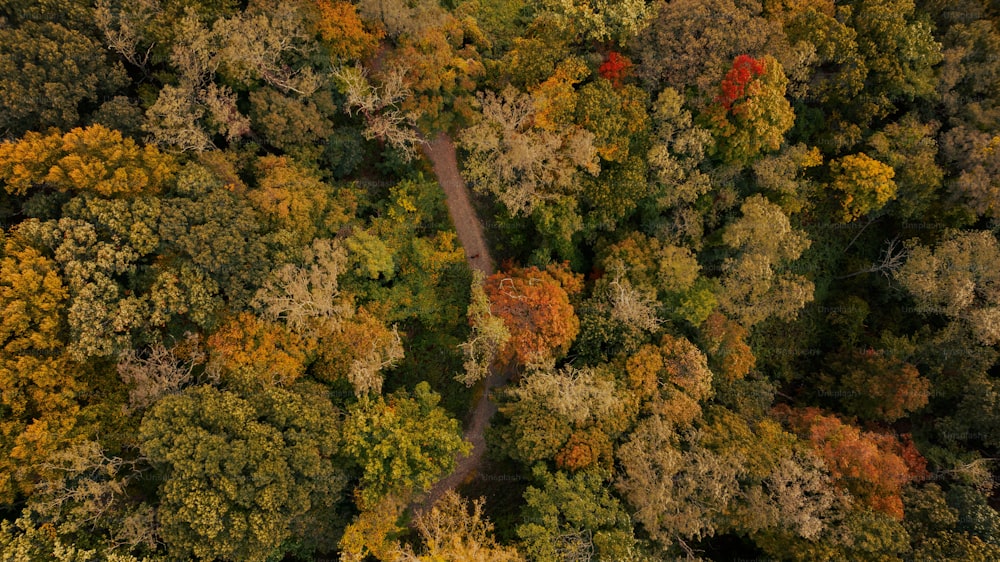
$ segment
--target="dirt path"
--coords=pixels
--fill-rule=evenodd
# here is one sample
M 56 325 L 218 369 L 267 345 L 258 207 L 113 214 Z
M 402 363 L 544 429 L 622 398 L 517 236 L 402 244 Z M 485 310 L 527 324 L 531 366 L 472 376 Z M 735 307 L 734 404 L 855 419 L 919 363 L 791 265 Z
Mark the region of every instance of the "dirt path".
M 480 270 L 487 276 L 493 273 L 494 267 L 485 239 L 482 226 L 472 205 L 466 183 L 459 173 L 455 148 L 450 138 L 442 132 L 433 140 L 423 145 L 424 153 L 432 163 L 434 171 L 446 195 L 447 206 L 456 229 L 458 238 L 465 250 L 470 267 Z M 478 473 L 481 466 L 486 446 L 484 432 L 498 407 L 488 398 L 490 390 L 507 382 L 506 373 L 493 372 L 484 382 L 482 390 L 473 409 L 464 437 L 474 445 L 471 454 L 460 459 L 456 468 L 452 473 L 436 483 L 421 501 L 413 507 L 418 511 L 425 511 L 448 490 L 453 489 Z
M 470 267 L 481 271 L 488 276 L 494 272 L 493 265 L 485 239 L 482 226 L 472 205 L 466 184 L 459 172 L 455 147 L 450 139 L 445 133 L 441 133 L 432 141 L 423 144 L 423 152 L 431 162 L 436 176 L 446 195 L 446 203 L 457 232 L 458 238 L 465 250 Z

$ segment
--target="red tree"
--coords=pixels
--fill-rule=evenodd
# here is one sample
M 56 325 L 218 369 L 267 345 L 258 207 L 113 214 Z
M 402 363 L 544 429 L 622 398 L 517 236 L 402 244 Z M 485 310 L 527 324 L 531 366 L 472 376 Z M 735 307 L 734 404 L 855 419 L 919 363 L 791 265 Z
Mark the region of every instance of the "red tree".
M 763 75 L 766 70 L 764 62 L 753 58 L 748 55 L 739 55 L 734 61 L 733 65 L 721 83 L 721 91 L 716 101 L 722 105 L 727 111 L 731 110 L 733 103 L 747 95 L 747 86 L 753 80 Z
M 631 70 L 633 65 L 631 61 L 626 57 L 615 51 L 611 51 L 599 68 L 599 75 L 604 78 L 610 81 L 615 88 L 620 88 L 622 84 L 622 80 L 627 77 Z

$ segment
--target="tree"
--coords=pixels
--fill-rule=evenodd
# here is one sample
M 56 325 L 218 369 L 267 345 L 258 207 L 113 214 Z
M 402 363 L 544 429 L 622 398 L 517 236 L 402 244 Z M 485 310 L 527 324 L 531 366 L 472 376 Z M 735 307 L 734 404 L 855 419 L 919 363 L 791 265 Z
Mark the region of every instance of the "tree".
M 599 67 L 598 72 L 601 77 L 611 82 L 614 88 L 621 88 L 623 79 L 631 73 L 633 66 L 631 60 L 616 51 L 610 51 L 606 56 L 604 61 Z
M 156 233 L 163 244 L 162 254 L 180 256 L 205 273 L 214 281 L 231 306 L 247 307 L 265 278 L 261 272 L 289 260 L 291 255 L 298 255 L 299 249 L 291 249 L 287 237 L 266 231 L 267 223 L 253 207 L 242 190 L 242 182 L 232 164 L 223 157 L 213 160 L 214 152 L 201 157 L 202 164 L 188 163 L 177 176 L 176 197 L 161 198 Z
M 264 217 L 269 220 L 273 229 L 281 229 L 293 236 L 292 244 L 299 247 L 307 245 L 315 239 L 332 236 L 341 227 L 353 219 L 357 203 L 352 193 L 345 189 L 336 190 L 320 179 L 318 170 L 298 163 L 288 157 L 264 156 L 256 161 L 257 179 L 256 186 L 246 192 L 245 196 Z
M 687 293 L 695 287 L 701 268 L 694 254 L 686 247 L 666 243 L 638 232 L 630 232 L 615 243 L 607 246 L 599 251 L 597 265 L 613 280 L 627 279 L 637 290 L 653 289 L 659 299 L 668 302 Z
M 957 177 L 951 178 L 950 190 L 957 195 L 968 209 L 977 215 L 993 217 L 997 214 L 996 198 L 1000 188 L 995 178 L 997 172 L 995 155 L 1000 142 L 997 136 L 969 126 L 960 125 L 942 134 L 942 155 L 957 169 Z
M 491 313 L 491 303 L 484 289 L 485 277 L 482 272 L 474 271 L 471 287 L 471 295 L 467 316 L 471 329 L 468 338 L 460 345 L 465 359 L 463 372 L 456 375 L 456 380 L 470 386 L 485 378 L 512 335 L 502 319 Z
M 753 164 L 753 173 L 758 187 L 789 216 L 802 212 L 811 206 L 810 199 L 814 197 L 818 188 L 814 183 L 805 177 L 806 171 L 819 166 L 823 163 L 823 159 L 817 147 L 810 148 L 802 144 L 791 146 L 784 146 L 779 153 L 763 157 Z
M 952 325 L 967 330 L 980 344 L 993 345 L 1000 340 L 999 295 L 989 287 L 995 287 L 997 271 L 996 264 L 1000 263 L 1000 245 L 991 233 L 983 231 L 948 232 L 942 241 L 933 249 L 913 242 L 906 263 L 894 276 L 913 297 L 917 304 L 917 313 L 928 316 L 942 315 L 951 321 Z
M 844 401 L 847 412 L 871 420 L 892 422 L 927 405 L 931 389 L 931 382 L 921 375 L 915 366 L 899 359 L 870 350 L 864 353 L 851 353 L 834 363 L 834 367 L 841 375 L 841 383 L 846 390 Z
M 347 98 L 345 109 L 349 114 L 357 112 L 364 117 L 366 126 L 363 132 L 364 137 L 369 140 L 377 139 L 388 144 L 399 151 L 406 162 L 415 155 L 417 147 L 422 141 L 415 129 L 417 115 L 402 108 L 402 102 L 411 96 L 412 92 L 406 84 L 404 78 L 405 68 L 395 67 L 384 73 L 382 83 L 374 86 L 367 77 L 366 72 L 361 66 L 354 67 L 341 67 L 334 75 L 338 82 L 338 87 Z
M 524 491 L 525 505 L 516 531 L 523 545 L 523 552 L 533 560 L 548 561 L 603 559 L 610 560 L 628 560 L 638 549 L 628 514 L 625 509 L 605 486 L 611 475 L 605 470 L 591 469 L 569 474 L 562 472 L 549 473 L 540 463 L 533 470 L 535 484 Z
M 346 528 L 337 546 L 341 554 L 341 560 L 345 562 L 362 562 L 372 556 L 381 561 L 397 560 L 400 556 L 398 537 L 404 533 L 405 528 L 400 522 L 406 505 L 404 500 L 390 495 L 382 499 L 375 505 L 362 510 Z
M 511 422 L 505 437 L 507 453 L 513 458 L 529 463 L 555 458 L 559 467 L 577 469 L 603 461 L 604 465 L 610 460 L 611 442 L 623 429 L 626 423 L 624 405 L 607 373 L 596 369 L 577 370 L 570 366 L 558 370 L 550 368 L 536 370 L 526 375 L 518 386 L 508 390 L 505 402 L 498 408 Z
M 670 87 L 687 95 L 696 109 L 702 109 L 710 98 L 713 89 L 731 65 L 734 57 L 745 54 L 755 57 L 774 50 L 768 48 L 781 29 L 777 24 L 760 16 L 760 4 L 738 3 L 731 0 L 685 0 L 669 2 L 657 2 L 653 9 L 657 15 L 633 43 L 637 61 L 637 74 L 654 90 Z
M 128 388 L 128 407 L 132 412 L 144 410 L 165 396 L 178 393 L 185 387 L 198 381 L 194 369 L 205 364 L 206 358 L 198 347 L 199 338 L 190 333 L 185 341 L 169 349 L 161 343 L 154 344 L 146 352 L 141 354 L 135 350 L 127 350 L 118 355 L 117 374 Z
M 0 32 L 0 128 L 7 135 L 19 136 L 30 130 L 45 130 L 53 126 L 65 130 L 80 124 L 79 110 L 89 103 L 95 103 L 104 96 L 111 94 L 127 83 L 127 77 L 120 63 L 113 63 L 107 59 L 103 47 L 91 37 L 72 27 L 68 28 L 55 22 L 29 21 L 17 25 L 7 24 Z
M 358 13 L 357 6 L 347 1 L 315 0 L 315 4 L 319 14 L 315 27 L 322 42 L 330 49 L 331 59 L 335 62 L 363 59 L 374 51 L 378 42 L 383 37 L 384 33 L 381 29 L 367 30 Z
M 30 493 L 38 479 L 37 475 L 47 454 L 56 449 L 75 424 L 79 409 L 78 396 L 88 389 L 74 363 L 64 352 L 66 341 L 66 301 L 69 294 L 54 262 L 15 234 L 5 240 L 0 260 L 0 386 L 0 452 L 0 496 L 9 502 L 18 493 Z
M 701 403 L 711 397 L 713 376 L 707 365 L 706 357 L 690 341 L 666 334 L 659 345 L 646 345 L 641 347 L 625 361 L 625 371 L 629 385 L 642 411 L 656 413 L 662 422 L 672 424 L 680 428 L 687 427 L 702 414 Z
M 77 437 L 49 455 L 44 464 L 46 475 L 39 482 L 28 502 L 28 510 L 36 521 L 44 521 L 52 535 L 65 539 L 77 539 L 80 543 L 93 542 L 93 538 L 111 535 L 107 545 L 109 551 L 124 544 L 128 532 L 122 532 L 136 516 L 142 516 L 150 511 L 149 505 L 133 506 L 126 490 L 142 473 L 137 469 L 145 460 L 141 458 L 127 460 L 110 453 L 96 440 Z M 155 547 L 156 539 L 152 532 L 146 532 L 144 537 L 133 536 L 130 546 Z
M 734 59 L 732 67 L 720 83 L 720 93 L 705 114 L 705 120 L 712 130 L 716 140 L 716 149 L 721 158 L 726 162 L 748 163 L 765 151 L 776 151 L 781 147 L 785 133 L 794 125 L 795 115 L 785 96 L 787 81 L 780 63 L 769 55 L 757 60 L 747 55 L 740 55 Z
M 726 227 L 722 236 L 723 243 L 738 251 L 736 257 L 725 259 L 721 281 L 721 292 L 718 297 L 721 310 L 748 328 L 771 316 L 788 320 L 812 298 L 813 283 L 802 276 L 782 271 L 791 262 L 798 258 L 811 244 L 803 232 L 794 229 L 779 207 L 758 194 L 746 199 L 741 206 L 742 217 Z
M 938 145 L 934 138 L 939 126 L 936 122 L 922 123 L 915 114 L 909 113 L 898 121 L 887 126 L 881 131 L 873 135 L 868 141 L 872 148 L 874 158 L 892 167 L 894 172 L 893 180 L 898 187 L 895 199 L 904 218 L 924 216 L 934 200 L 937 190 L 943 185 L 944 171 L 937 165 Z
M 753 535 L 771 532 L 787 532 L 813 541 L 838 524 L 838 510 L 844 503 L 845 497 L 832 483 L 823 460 L 804 443 L 783 429 L 778 421 L 766 416 L 756 419 L 717 405 L 706 407 L 706 415 L 699 423 L 700 445 L 729 458 L 744 470 L 740 479 L 740 494 L 730 503 L 723 524 L 735 532 Z
M 250 107 L 249 116 L 252 128 L 264 138 L 268 144 L 280 150 L 307 157 L 319 150 L 308 151 L 314 145 L 326 140 L 333 132 L 333 127 L 328 115 L 335 110 L 331 107 L 323 107 L 321 95 L 313 96 L 320 99 L 319 105 L 312 98 L 302 99 L 282 94 L 274 88 L 265 87 L 250 93 Z
M 89 562 L 94 560 L 97 552 L 80 548 L 56 536 L 48 525 L 39 525 L 33 521 L 29 513 L 24 513 L 13 522 L 5 519 L 0 524 L 0 557 L 11 562 L 29 562 L 33 560 L 51 560 L 55 562 Z M 135 562 L 134 557 L 108 557 L 108 561 L 121 562 Z
M 308 56 L 314 47 L 304 14 L 298 3 L 291 2 L 274 5 L 254 5 L 244 12 L 238 12 L 232 17 L 216 19 L 212 27 L 212 32 L 221 48 L 217 52 L 219 72 L 226 78 L 245 84 L 262 81 L 283 92 L 309 96 L 316 92 L 322 84 L 324 78 L 317 74 L 309 64 L 293 64 L 296 57 Z
M 485 72 L 477 47 L 481 45 L 481 34 L 474 20 L 457 18 L 449 14 L 440 24 L 427 29 L 418 34 L 405 34 L 399 38 L 397 48 L 389 52 L 385 64 L 387 68 L 397 67 L 405 71 L 404 80 L 412 95 L 401 101 L 400 109 L 409 114 L 418 116 L 418 124 L 423 131 L 448 130 L 456 117 L 459 123 L 471 120 L 477 81 Z
M 830 185 L 831 189 L 843 193 L 843 219 L 848 222 L 881 208 L 896 195 L 897 187 L 893 180 L 895 173 L 893 169 L 885 164 L 862 153 L 848 155 L 830 163 L 830 168 L 833 179 Z
M 569 273 L 561 274 L 559 268 L 550 268 L 546 270 L 530 267 L 498 272 L 486 279 L 485 290 L 491 305 L 491 313 L 502 319 L 511 335 L 503 353 L 505 361 L 516 360 L 523 365 L 539 362 L 564 355 L 579 331 L 579 321 L 569 300 L 569 295 L 578 291 L 579 277 Z
M 498 94 L 488 90 L 480 99 L 483 117 L 479 123 L 466 129 L 459 137 L 460 143 L 469 153 L 464 163 L 463 175 L 477 191 L 493 194 L 512 215 L 528 215 L 541 203 L 557 200 L 559 195 L 575 192 L 579 171 L 583 170 L 595 176 L 599 171 L 593 133 L 578 127 L 566 127 L 558 131 L 548 130 L 537 124 L 540 110 L 537 99 L 519 92 L 512 87 L 507 87 Z
M 580 87 L 576 104 L 576 122 L 594 134 L 594 146 L 602 160 L 623 163 L 627 162 L 633 140 L 642 137 L 649 125 L 649 118 L 645 110 L 647 99 L 645 92 L 635 86 L 629 85 L 616 89 L 608 80 L 596 80 L 588 83 Z
M 653 127 L 651 146 L 646 155 L 655 188 L 653 194 L 658 208 L 668 208 L 683 204 L 690 204 L 712 188 L 709 177 L 697 168 L 712 149 L 713 139 L 710 131 L 694 123 L 691 112 L 683 107 L 683 98 L 677 90 L 668 87 L 661 91 L 652 107 L 651 115 Z
M 417 555 L 408 549 L 401 554 L 400 562 L 430 562 L 436 560 L 480 560 L 484 562 L 519 562 L 523 560 L 517 549 L 500 545 L 493 537 L 493 523 L 488 520 L 483 513 L 484 500 L 481 498 L 470 503 L 453 491 L 448 490 L 429 510 L 418 513 L 415 520 L 415 524 L 423 542 L 423 554 Z
M 164 477 L 159 490 L 159 521 L 163 538 L 172 554 L 206 558 L 222 558 L 264 561 L 277 553 L 278 546 L 291 537 L 299 521 L 337 502 L 347 481 L 337 467 L 339 429 L 337 413 L 326 398 L 265 386 L 245 397 L 204 385 L 162 399 L 145 414 L 138 434 L 142 451 Z
M 871 508 L 901 520 L 903 516 L 903 505 L 900 495 L 905 485 L 926 476 L 926 462 L 910 441 L 908 435 L 898 438 L 890 434 L 863 431 L 833 415 L 825 414 L 817 408 L 793 409 L 782 405 L 775 408 L 775 413 L 789 424 L 793 431 L 811 442 L 816 451 L 825 461 L 835 482 Z
M 615 486 L 634 510 L 633 517 L 645 529 L 649 536 L 666 550 L 679 547 L 691 552 L 686 541 L 714 535 L 728 504 L 739 492 L 738 479 L 745 469 L 724 455 L 698 446 L 682 451 L 672 424 L 656 415 L 642 421 L 616 454 L 623 469 Z
M 350 296 L 341 294 L 338 279 L 346 264 L 347 258 L 346 252 L 338 243 L 331 240 L 316 239 L 305 253 L 307 267 L 288 263 L 274 271 L 255 296 L 255 303 L 269 320 L 283 320 L 294 332 L 303 333 L 315 330 L 320 335 L 326 335 L 336 331 L 343 320 L 352 316 L 355 310 Z
M 390 37 L 395 38 L 403 34 L 417 35 L 441 23 L 449 14 L 436 2 L 428 0 L 361 0 L 358 4 L 358 10 L 363 20 L 374 22 Z
M 357 402 L 349 407 L 342 431 L 344 453 L 360 467 L 362 474 L 354 494 L 356 503 L 363 510 L 371 509 L 387 496 L 408 497 L 412 494 L 425 491 L 442 475 L 454 469 L 456 462 L 456 454 L 467 454 L 471 446 L 462 440 L 457 420 L 450 418 L 438 404 L 440 396 L 431 390 L 429 384 L 422 382 L 414 388 L 412 398 L 404 390 L 389 397 L 362 395 Z
M 359 307 L 355 315 L 341 323 L 335 332 L 321 339 L 318 346 L 319 355 L 314 372 L 319 378 L 330 381 L 345 379 L 349 381 L 358 396 L 373 392 L 380 395 L 384 376 L 382 371 L 395 365 L 404 357 L 403 345 L 396 325 L 389 326 L 363 307 Z
M 262 319 L 251 313 L 245 312 L 232 317 L 207 339 L 209 370 L 218 373 L 224 378 L 235 383 L 257 383 L 287 387 L 304 375 L 311 358 L 310 349 L 315 342 L 292 331 L 284 325 Z
M 54 132 L 47 135 L 30 132 L 18 141 L 0 143 L 0 177 L 8 193 L 23 195 L 40 186 L 47 186 L 62 191 L 95 193 L 105 197 L 157 194 L 169 186 L 177 171 L 175 161 L 152 146 L 141 147 L 131 138 L 123 138 L 120 132 L 110 130 L 100 125 L 93 125 L 86 128 L 76 128 L 64 134 Z
M 644 2 L 636 0 L 629 0 L 622 2 L 610 2 L 606 0 L 576 0 L 565 2 L 554 0 L 547 0 L 541 5 L 557 14 L 556 23 L 591 40 L 600 42 L 613 41 L 623 45 L 633 38 L 647 26 L 655 11 L 655 7 L 650 7 Z
M 930 96 L 934 89 L 934 66 L 942 61 L 941 45 L 934 40 L 929 22 L 915 14 L 915 3 L 909 0 L 896 0 L 889 2 L 878 2 L 870 0 L 856 0 L 850 3 L 849 24 L 858 34 L 858 49 L 869 71 L 867 89 L 874 94 L 881 94 L 894 101 Z
M 706 353 L 712 371 L 721 375 L 730 381 L 742 379 L 753 369 L 756 363 L 756 359 L 751 349 L 746 342 L 749 332 L 737 323 L 730 320 L 720 313 L 712 313 L 700 327 L 700 335 L 702 346 Z

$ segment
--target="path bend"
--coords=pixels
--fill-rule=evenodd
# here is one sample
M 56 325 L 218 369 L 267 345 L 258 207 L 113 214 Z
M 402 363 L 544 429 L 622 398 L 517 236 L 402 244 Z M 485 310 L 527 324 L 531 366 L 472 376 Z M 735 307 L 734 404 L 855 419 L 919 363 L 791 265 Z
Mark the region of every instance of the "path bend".
M 467 260 L 470 266 L 488 276 L 494 272 L 494 266 L 484 234 L 482 224 L 472 204 L 467 185 L 459 172 L 455 147 L 449 136 L 441 132 L 436 138 L 423 144 L 423 152 L 430 161 L 438 181 L 446 195 L 446 203 L 460 242 L 465 250 Z M 486 446 L 484 435 L 492 416 L 497 410 L 496 404 L 489 399 L 490 389 L 505 385 L 508 378 L 507 373 L 491 371 L 475 404 L 464 436 L 473 446 L 470 454 L 459 459 L 456 469 L 436 483 L 414 507 L 417 512 L 428 510 L 446 491 L 454 489 L 480 470 Z

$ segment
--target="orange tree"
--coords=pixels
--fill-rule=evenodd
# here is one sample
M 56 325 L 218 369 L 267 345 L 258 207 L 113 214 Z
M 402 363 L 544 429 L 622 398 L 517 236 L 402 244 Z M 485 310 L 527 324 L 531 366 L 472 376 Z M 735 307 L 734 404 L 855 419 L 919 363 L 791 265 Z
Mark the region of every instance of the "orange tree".
M 507 361 L 515 359 L 522 364 L 534 363 L 561 356 L 566 353 L 579 331 L 579 323 L 569 299 L 570 295 L 579 292 L 583 286 L 581 277 L 568 271 L 565 266 L 551 267 L 541 271 L 537 267 L 515 268 L 493 274 L 486 280 L 485 288 L 491 304 L 492 313 L 501 318 L 512 335 L 501 355 L 502 360 Z
M 775 408 L 775 414 L 789 424 L 792 430 L 811 443 L 815 450 L 826 463 L 835 482 L 873 509 L 899 519 L 903 518 L 903 503 L 900 495 L 906 484 L 927 477 L 926 461 L 915 448 L 908 435 L 898 437 L 885 433 L 864 431 L 832 414 L 826 414 L 814 407 L 794 409 L 782 405 Z

